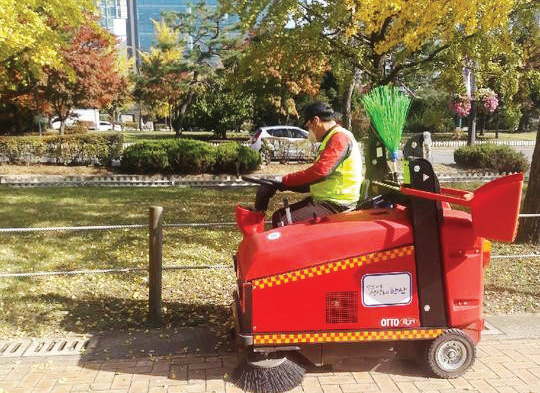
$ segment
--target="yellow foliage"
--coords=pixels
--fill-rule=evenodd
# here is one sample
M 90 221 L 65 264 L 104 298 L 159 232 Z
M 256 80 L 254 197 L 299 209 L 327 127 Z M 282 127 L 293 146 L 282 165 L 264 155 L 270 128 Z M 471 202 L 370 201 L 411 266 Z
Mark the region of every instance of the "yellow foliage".
M 58 50 L 63 40 L 62 34 L 54 24 L 59 26 L 80 25 L 85 19 L 85 12 L 91 13 L 95 11 L 94 2 L 89 0 L 27 0 L 23 1 L 5 0 L 0 0 L 0 65 L 11 57 L 24 54 L 38 65 L 59 65 L 59 55 Z
M 309 46 L 304 46 L 296 41 L 295 45 L 289 44 L 294 41 L 290 36 L 296 34 L 291 31 L 289 35 L 275 35 L 272 40 L 259 42 L 251 44 L 242 61 L 244 65 L 248 65 L 249 69 L 243 71 L 253 79 L 259 79 L 264 81 L 275 80 L 284 86 L 291 95 L 308 94 L 314 97 L 318 94 L 322 76 L 329 68 L 328 60 L 324 53 L 310 51 Z M 281 101 L 278 106 L 282 107 Z
M 158 43 L 158 47 L 151 47 L 149 52 L 140 52 L 140 56 L 143 61 L 148 64 L 158 61 L 165 65 L 168 64 L 173 64 L 182 59 L 182 48 L 178 44 L 178 33 L 173 29 L 169 27 L 165 21 L 159 22 L 155 20 L 152 20 L 156 32 Z
M 369 36 L 378 38 L 374 49 L 377 54 L 386 53 L 397 47 L 402 45 L 411 52 L 428 42 L 436 38 L 442 44 L 449 42 L 459 36 L 472 34 L 479 30 L 486 31 L 503 26 L 507 21 L 507 17 L 517 0 L 419 0 L 412 2 L 405 0 L 392 0 L 388 2 L 376 0 L 344 0 L 344 4 L 351 14 L 351 23 L 345 27 L 346 34 L 350 37 L 357 35 Z

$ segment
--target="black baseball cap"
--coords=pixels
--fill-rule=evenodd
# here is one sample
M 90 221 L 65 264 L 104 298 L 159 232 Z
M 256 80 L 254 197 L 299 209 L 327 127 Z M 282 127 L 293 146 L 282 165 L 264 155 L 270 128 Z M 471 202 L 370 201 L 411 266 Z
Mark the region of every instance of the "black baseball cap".
M 334 110 L 327 104 L 319 102 L 314 102 L 304 107 L 303 112 L 302 120 L 304 125 L 315 116 L 319 117 L 321 120 L 325 121 L 334 120 L 336 117 Z

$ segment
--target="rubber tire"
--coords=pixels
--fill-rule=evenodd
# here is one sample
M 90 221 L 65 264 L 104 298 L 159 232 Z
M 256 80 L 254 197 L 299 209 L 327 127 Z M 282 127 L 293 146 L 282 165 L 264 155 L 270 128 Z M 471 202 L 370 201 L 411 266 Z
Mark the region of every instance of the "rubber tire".
M 427 363 L 433 373 L 442 378 L 449 379 L 457 378 L 463 375 L 474 363 L 476 355 L 476 348 L 473 342 L 463 331 L 456 329 L 450 329 L 432 341 L 427 352 Z M 439 355 L 443 356 L 440 351 L 451 348 L 456 349 L 458 353 L 463 352 L 461 355 L 466 357 L 463 359 L 456 359 L 461 363 L 455 368 L 449 368 L 440 362 Z

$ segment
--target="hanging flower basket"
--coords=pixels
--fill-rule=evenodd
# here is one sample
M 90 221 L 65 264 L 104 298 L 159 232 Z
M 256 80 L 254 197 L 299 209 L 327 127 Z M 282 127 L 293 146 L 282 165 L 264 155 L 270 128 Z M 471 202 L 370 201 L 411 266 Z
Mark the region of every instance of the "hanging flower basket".
M 493 113 L 497 109 L 499 102 L 497 95 L 494 91 L 488 88 L 482 88 L 477 90 L 475 97 L 479 102 L 482 102 L 484 107 L 488 112 Z
M 499 102 L 497 94 L 492 90 L 488 88 L 482 88 L 478 89 L 474 95 L 474 100 L 481 103 L 488 112 L 492 113 L 498 108 Z M 472 99 L 470 96 L 457 94 L 453 94 L 451 100 L 451 108 L 459 117 L 463 117 L 470 114 L 471 108 Z
M 454 94 L 451 99 L 451 108 L 459 117 L 463 117 L 469 115 L 471 108 L 471 99 L 469 96 L 465 95 Z

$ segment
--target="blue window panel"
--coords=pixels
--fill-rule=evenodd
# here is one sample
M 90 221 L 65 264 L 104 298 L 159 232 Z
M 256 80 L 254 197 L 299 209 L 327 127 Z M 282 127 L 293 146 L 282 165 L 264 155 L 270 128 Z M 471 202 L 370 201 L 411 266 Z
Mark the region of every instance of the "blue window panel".
M 161 12 L 164 11 L 187 12 L 189 4 L 196 4 L 197 2 L 193 0 L 137 0 L 136 6 L 138 39 L 137 40 L 140 50 L 148 51 L 157 41 L 153 24 L 151 18 L 158 21 L 161 20 Z M 237 22 L 239 18 L 237 16 L 233 17 L 229 16 L 226 22 L 227 24 Z M 217 6 L 218 2 L 217 0 L 209 0 L 205 3 L 211 7 Z

